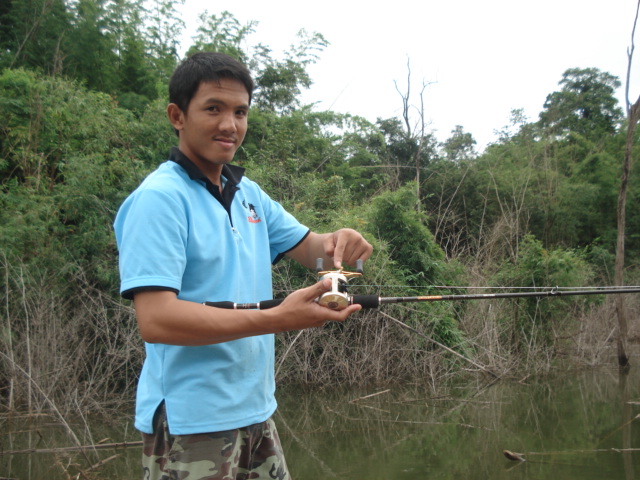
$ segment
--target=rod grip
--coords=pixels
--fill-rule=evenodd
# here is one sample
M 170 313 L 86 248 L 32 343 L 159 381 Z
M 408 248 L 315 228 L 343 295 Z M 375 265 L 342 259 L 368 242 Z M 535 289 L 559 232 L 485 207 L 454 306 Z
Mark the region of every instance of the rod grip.
M 259 302 L 259 309 L 263 310 L 268 309 L 275 307 L 279 305 L 283 302 L 284 298 L 279 298 L 275 299 L 267 300 Z
M 249 309 L 258 309 L 263 310 L 272 308 L 277 306 L 281 304 L 284 299 L 280 298 L 276 299 L 267 300 L 256 303 L 237 303 L 229 301 L 218 301 L 214 302 L 208 301 L 203 303 L 207 306 L 220 308 L 227 309 L 236 309 L 240 310 Z
M 234 302 L 228 301 L 220 301 L 212 302 L 208 301 L 203 303 L 205 304 L 204 305 L 218 308 L 229 309 L 235 309 L 236 305 Z
M 351 304 L 357 304 L 361 305 L 363 309 L 374 308 L 378 308 L 380 305 L 380 297 L 375 295 L 352 295 L 351 298 Z

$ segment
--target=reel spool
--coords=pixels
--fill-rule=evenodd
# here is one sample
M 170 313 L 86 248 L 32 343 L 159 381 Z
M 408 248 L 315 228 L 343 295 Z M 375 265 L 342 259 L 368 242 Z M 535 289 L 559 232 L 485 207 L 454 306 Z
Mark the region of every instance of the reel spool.
M 356 272 L 344 271 L 342 268 L 334 271 L 323 271 L 323 260 L 319 257 L 316 262 L 316 271 L 319 276 L 319 280 L 327 278 L 331 280 L 331 290 L 321 295 L 318 299 L 318 304 L 333 310 L 344 310 L 350 303 L 350 299 L 347 291 L 348 283 L 348 279 L 355 276 L 361 276 L 363 272 L 363 260 L 356 260 Z

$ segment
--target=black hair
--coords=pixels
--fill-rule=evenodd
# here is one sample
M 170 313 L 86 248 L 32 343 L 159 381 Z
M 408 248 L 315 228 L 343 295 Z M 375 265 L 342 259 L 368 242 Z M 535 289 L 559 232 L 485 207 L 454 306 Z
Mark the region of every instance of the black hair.
M 232 57 L 225 54 L 214 52 L 200 52 L 192 55 L 181 62 L 175 70 L 169 82 L 169 102 L 177 105 L 182 111 L 186 113 L 190 102 L 200 86 L 201 82 L 214 82 L 224 79 L 231 79 L 241 82 L 245 87 L 249 95 L 249 103 L 251 103 L 252 96 L 255 85 L 250 73 L 246 66 Z

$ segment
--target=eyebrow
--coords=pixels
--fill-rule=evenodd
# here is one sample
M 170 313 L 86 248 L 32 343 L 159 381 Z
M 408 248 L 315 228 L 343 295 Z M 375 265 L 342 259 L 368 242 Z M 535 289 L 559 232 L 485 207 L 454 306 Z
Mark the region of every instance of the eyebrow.
M 214 97 L 210 97 L 203 102 L 203 105 L 208 105 L 213 104 L 225 106 L 228 106 L 228 103 L 224 101 Z M 250 108 L 249 104 L 245 103 L 236 106 L 235 109 L 240 109 L 249 110 Z

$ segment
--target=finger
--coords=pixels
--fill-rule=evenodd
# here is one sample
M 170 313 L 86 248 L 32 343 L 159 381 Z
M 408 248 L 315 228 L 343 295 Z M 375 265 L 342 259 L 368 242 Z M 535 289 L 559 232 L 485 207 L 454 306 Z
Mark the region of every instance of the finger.
M 364 261 L 368 260 L 371 256 L 373 252 L 373 246 L 367 241 L 363 239 L 364 241 L 364 245 L 362 246 L 362 250 L 360 254 L 359 253 L 359 258 L 363 260 Z
M 341 242 L 340 260 L 340 265 L 345 264 L 351 265 L 356 261 L 354 259 L 357 245 L 350 241 L 344 236 Z M 337 256 L 334 255 L 334 262 Z M 338 247 L 335 248 L 338 250 Z
M 366 251 L 366 247 L 360 244 L 357 244 L 352 246 L 352 247 L 349 251 L 345 250 L 343 257 L 343 262 L 347 263 L 349 266 L 354 267 L 358 259 L 362 259 L 363 261 L 367 258 L 364 258 Z
M 355 261 L 359 259 L 363 261 L 363 262 L 369 259 L 373 251 L 373 247 L 367 242 L 365 240 L 365 244 L 361 246 L 361 247 L 354 256 L 353 259 L 353 263 L 355 266 Z
M 333 251 L 334 268 L 341 268 L 344 255 L 347 244 L 347 235 L 337 232 L 334 234 L 335 240 L 335 246 Z M 330 254 L 327 252 L 328 256 Z
M 328 315 L 328 320 L 333 321 L 343 322 L 352 314 L 362 309 L 362 306 L 358 304 L 348 306 L 342 310 L 336 311 L 331 309 L 332 314 Z
M 343 256 L 342 261 L 350 266 L 355 266 L 357 260 L 361 260 L 366 261 L 370 257 L 373 250 L 371 246 L 366 240 L 362 239 L 362 241 L 356 245 L 355 244 L 351 250 L 345 249 Z

